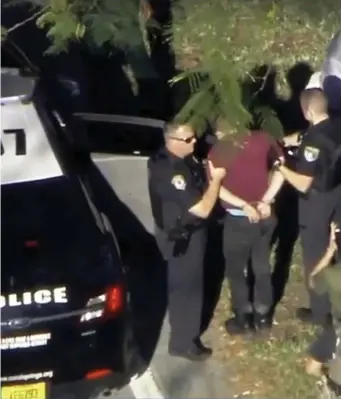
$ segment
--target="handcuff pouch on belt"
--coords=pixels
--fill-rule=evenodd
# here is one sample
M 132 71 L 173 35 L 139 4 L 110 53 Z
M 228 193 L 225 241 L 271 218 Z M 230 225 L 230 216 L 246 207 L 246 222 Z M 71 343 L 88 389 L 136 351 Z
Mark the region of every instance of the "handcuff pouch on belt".
M 203 221 L 191 215 L 184 215 L 178 217 L 173 225 L 167 230 L 168 240 L 174 244 L 173 249 L 173 257 L 180 257 L 186 254 L 189 246 L 191 237 L 193 233 L 201 227 Z

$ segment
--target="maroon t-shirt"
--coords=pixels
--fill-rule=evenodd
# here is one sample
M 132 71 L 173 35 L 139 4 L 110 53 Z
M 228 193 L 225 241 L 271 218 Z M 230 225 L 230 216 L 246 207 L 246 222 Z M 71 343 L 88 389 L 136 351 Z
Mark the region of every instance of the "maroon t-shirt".
M 283 155 L 281 148 L 273 138 L 267 132 L 255 131 L 248 135 L 242 138 L 222 140 L 215 144 L 208 155 L 208 159 L 212 161 L 213 165 L 217 167 L 225 167 L 227 171 L 226 175 L 221 185 L 235 195 L 250 203 L 260 201 L 265 193 L 269 185 L 269 151 L 273 148 L 279 156 Z M 233 208 L 235 207 L 223 202 L 224 208 Z

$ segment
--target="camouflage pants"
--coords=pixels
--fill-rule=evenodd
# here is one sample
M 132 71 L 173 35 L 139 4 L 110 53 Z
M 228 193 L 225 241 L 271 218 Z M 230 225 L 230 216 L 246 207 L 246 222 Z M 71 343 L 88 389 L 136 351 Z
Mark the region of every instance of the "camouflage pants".
M 332 386 L 336 391 L 340 386 L 340 391 L 337 395 L 341 395 L 341 263 L 324 270 L 321 274 L 322 279 L 319 288 L 327 291 L 331 305 L 333 324 L 337 338 L 335 350 L 333 356 L 328 365 L 329 370 L 328 375 Z
M 329 378 L 323 377 L 322 380 L 321 394 L 320 399 L 341 399 L 341 393 L 337 388 L 335 389 L 331 386 L 330 382 L 331 381 L 327 379 Z

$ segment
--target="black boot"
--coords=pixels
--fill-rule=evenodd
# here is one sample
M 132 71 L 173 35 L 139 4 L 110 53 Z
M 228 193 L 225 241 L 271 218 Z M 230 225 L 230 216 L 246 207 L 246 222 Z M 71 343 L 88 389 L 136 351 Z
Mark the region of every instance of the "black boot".
M 208 348 L 204 346 L 199 338 L 194 340 L 193 344 L 187 349 L 178 349 L 174 347 L 169 346 L 169 354 L 172 356 L 184 358 L 191 361 L 203 361 L 208 359 L 212 354 L 212 349 Z
M 194 342 L 195 346 L 200 349 L 203 353 L 205 353 L 210 356 L 211 356 L 213 352 L 211 348 L 206 347 L 202 342 L 200 338 L 198 338 L 194 340 Z
M 225 324 L 226 331 L 231 335 L 247 335 L 254 332 L 254 326 L 253 317 L 252 313 L 236 313 L 236 315 L 232 318 L 226 321 Z
M 263 314 L 261 313 L 255 312 L 254 315 L 254 319 L 255 327 L 258 332 L 263 332 L 270 331 L 272 327 L 273 317 L 272 313 L 268 312 Z

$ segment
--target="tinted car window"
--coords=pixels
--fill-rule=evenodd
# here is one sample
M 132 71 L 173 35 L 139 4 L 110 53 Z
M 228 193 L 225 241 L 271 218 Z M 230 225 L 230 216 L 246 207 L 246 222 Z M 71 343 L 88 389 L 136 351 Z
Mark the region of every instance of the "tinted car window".
M 2 45 L 1 48 L 1 67 L 12 68 L 21 68 L 22 66 L 23 65 L 19 62 L 18 57 L 15 57 L 14 52 L 10 50 L 10 48 Z
M 1 68 L 17 68 L 21 70 L 21 73 L 32 75 L 36 75 L 38 69 L 32 64 L 27 56 L 20 47 L 19 47 L 10 40 L 6 39 L 5 41 L 1 43 Z
M 125 155 L 137 155 L 148 156 L 150 155 L 163 145 L 164 141 L 163 137 L 163 133 L 161 129 L 143 126 L 125 124 L 101 122 L 87 122 L 86 126 L 92 152 L 107 152 Z

